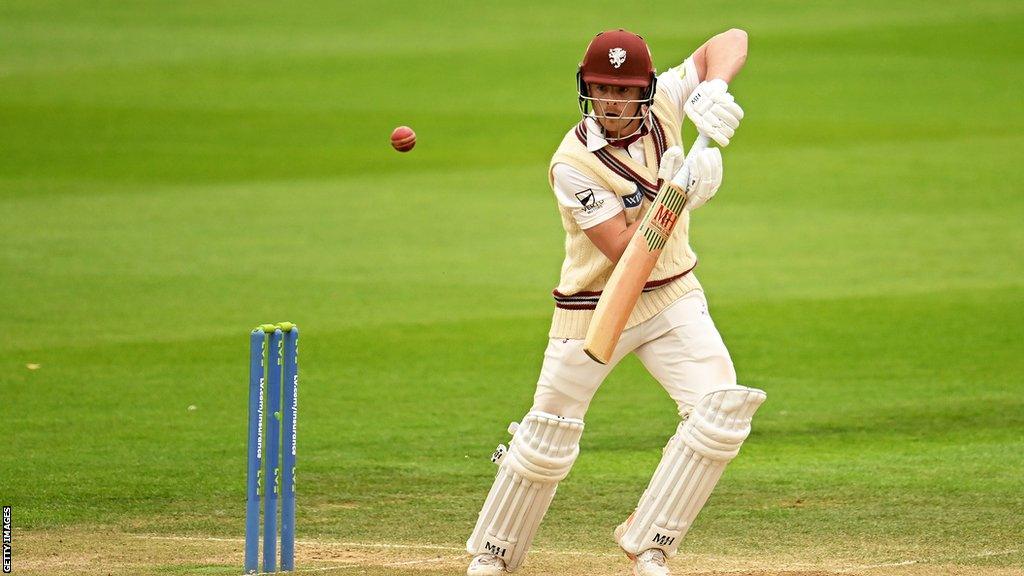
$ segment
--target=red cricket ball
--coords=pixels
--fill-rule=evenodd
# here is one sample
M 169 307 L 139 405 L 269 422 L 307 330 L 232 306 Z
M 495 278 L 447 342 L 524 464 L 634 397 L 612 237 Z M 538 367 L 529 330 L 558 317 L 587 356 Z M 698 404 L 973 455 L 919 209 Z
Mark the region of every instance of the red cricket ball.
M 410 150 L 415 146 L 416 140 L 416 134 L 409 126 L 400 126 L 395 128 L 391 135 L 391 143 L 394 148 L 400 152 L 406 152 Z

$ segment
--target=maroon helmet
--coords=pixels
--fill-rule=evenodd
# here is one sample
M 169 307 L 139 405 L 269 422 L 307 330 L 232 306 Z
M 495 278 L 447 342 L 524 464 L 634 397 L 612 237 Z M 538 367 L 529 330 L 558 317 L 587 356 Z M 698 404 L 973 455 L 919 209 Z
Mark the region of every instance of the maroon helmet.
M 649 108 L 653 103 L 653 99 L 656 89 L 656 73 L 648 45 L 640 35 L 622 29 L 601 32 L 591 41 L 578 68 L 577 77 L 580 109 L 584 116 L 590 116 L 589 108 L 591 100 L 587 84 L 591 83 L 644 88 L 639 102 Z

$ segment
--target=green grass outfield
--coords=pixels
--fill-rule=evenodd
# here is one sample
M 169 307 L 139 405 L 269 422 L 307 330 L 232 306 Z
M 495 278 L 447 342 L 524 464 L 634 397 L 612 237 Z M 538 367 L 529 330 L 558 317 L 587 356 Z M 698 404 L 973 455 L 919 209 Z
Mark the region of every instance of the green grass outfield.
M 243 525 L 248 331 L 258 323 L 290 319 L 302 327 L 299 450 L 299 566 L 341 574 L 459 574 L 462 547 L 493 475 L 488 454 L 529 406 L 543 350 L 562 251 L 561 228 L 544 170 L 551 151 L 576 118 L 574 68 L 592 34 L 622 25 L 647 36 L 659 70 L 677 64 L 707 37 L 734 25 L 750 32 L 748 67 L 732 86 L 748 116 L 725 156 L 725 182 L 716 201 L 693 215 L 692 236 L 711 307 L 745 384 L 769 391 L 751 436 L 687 539 L 677 571 L 745 570 L 747 574 L 1024 574 L 1024 113 L 1021 108 L 1024 8 L 1020 2 L 972 2 L 945 9 L 932 2 L 662 3 L 637 9 L 622 3 L 492 3 L 65 2 L 7 0 L 0 4 L 0 403 L 0 503 L 13 506 L 15 574 L 228 574 L 240 572 Z M 609 532 L 632 509 L 676 423 L 673 403 L 632 358 L 615 370 L 594 400 L 578 464 L 561 487 L 523 574 L 626 574 Z M 387 134 L 400 123 L 417 129 L 419 144 L 409 155 L 390 150 Z M 380 542 L 433 548 L 380 549 Z

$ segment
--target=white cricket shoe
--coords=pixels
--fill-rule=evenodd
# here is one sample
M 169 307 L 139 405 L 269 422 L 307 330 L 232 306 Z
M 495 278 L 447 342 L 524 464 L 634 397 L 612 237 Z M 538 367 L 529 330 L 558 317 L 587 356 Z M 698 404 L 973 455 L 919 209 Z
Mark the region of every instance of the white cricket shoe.
M 659 549 L 648 549 L 635 557 L 633 571 L 634 576 L 671 576 L 666 564 L 667 560 L 663 551 Z
M 508 574 L 504 560 L 493 554 L 479 554 L 473 558 L 466 572 L 467 576 L 500 576 Z
M 632 574 L 635 576 L 671 576 L 667 566 L 667 559 L 663 551 L 659 549 L 648 549 L 638 555 L 634 555 L 624 551 L 629 559 L 634 563 Z M 633 518 L 632 513 L 627 520 L 616 527 L 613 533 L 614 541 L 621 546 L 621 539 L 623 535 L 628 528 Z

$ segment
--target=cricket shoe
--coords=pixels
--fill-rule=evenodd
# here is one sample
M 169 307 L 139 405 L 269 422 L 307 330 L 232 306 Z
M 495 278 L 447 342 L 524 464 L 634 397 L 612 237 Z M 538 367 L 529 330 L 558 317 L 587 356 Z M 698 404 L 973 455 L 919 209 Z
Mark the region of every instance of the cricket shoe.
M 663 551 L 659 549 L 649 549 L 634 558 L 633 576 L 670 576 L 666 557 Z
M 667 566 L 667 559 L 663 551 L 655 548 L 646 550 L 637 555 L 624 551 L 628 558 L 634 563 L 632 572 L 633 576 L 671 576 Z M 613 533 L 614 541 L 621 546 L 621 538 L 628 528 L 633 518 L 632 513 L 627 520 L 616 527 Z
M 493 554 L 479 554 L 473 558 L 466 572 L 467 576 L 500 576 L 508 574 L 504 560 Z

